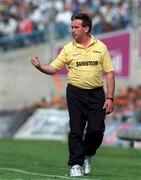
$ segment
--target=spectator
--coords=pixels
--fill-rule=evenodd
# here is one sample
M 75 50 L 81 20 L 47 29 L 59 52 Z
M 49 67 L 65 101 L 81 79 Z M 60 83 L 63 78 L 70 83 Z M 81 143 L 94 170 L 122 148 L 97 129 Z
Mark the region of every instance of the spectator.
M 19 21 L 17 31 L 18 34 L 31 34 L 33 32 L 33 28 L 31 20 L 30 21 L 29 17 L 24 16 L 26 17 L 19 16 Z
M 22 16 L 23 15 L 19 16 L 19 21 L 17 30 L 17 34 L 19 34 L 23 36 L 18 36 L 16 37 L 17 41 L 18 47 L 24 47 L 32 43 L 31 42 L 31 41 L 28 36 L 29 34 L 30 36 L 33 31 L 32 23 L 30 19 L 29 18 L 25 16 L 26 17 L 22 17 Z
M 32 21 L 33 27 L 34 30 L 38 30 L 42 29 L 42 25 L 41 27 L 43 15 L 38 6 L 36 5 L 37 6 L 32 6 L 32 13 L 30 15 L 30 20 Z
M 104 18 L 101 12 L 96 12 L 93 18 L 93 31 L 95 34 L 99 34 L 103 32 L 103 26 Z
M 1 36 L 7 36 L 11 37 L 16 33 L 17 25 L 17 21 L 9 14 L 3 14 L 2 18 L 2 22 L 0 24 L 0 32 Z
M 67 37 L 69 33 L 69 27 L 70 21 L 72 14 L 70 10 L 69 11 L 68 7 L 64 7 L 64 9 L 57 14 L 55 20 L 56 26 L 55 26 L 57 30 L 56 34 L 57 33 L 58 33 L 58 37 L 62 39 Z

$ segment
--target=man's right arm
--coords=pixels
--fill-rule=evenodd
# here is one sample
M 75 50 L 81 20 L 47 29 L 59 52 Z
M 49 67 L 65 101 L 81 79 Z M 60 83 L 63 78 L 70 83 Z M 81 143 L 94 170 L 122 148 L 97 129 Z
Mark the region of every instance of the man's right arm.
M 48 75 L 52 75 L 56 73 L 57 73 L 58 70 L 51 65 L 49 65 L 41 64 L 38 58 L 39 57 L 32 57 L 31 62 L 33 66 L 34 66 L 40 71 Z

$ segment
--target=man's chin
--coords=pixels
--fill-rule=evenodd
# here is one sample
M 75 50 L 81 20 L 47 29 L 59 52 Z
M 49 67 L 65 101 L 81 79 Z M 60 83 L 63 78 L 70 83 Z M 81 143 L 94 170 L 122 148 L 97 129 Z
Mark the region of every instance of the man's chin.
M 74 36 L 73 35 L 73 39 L 76 41 L 78 41 L 78 37 Z

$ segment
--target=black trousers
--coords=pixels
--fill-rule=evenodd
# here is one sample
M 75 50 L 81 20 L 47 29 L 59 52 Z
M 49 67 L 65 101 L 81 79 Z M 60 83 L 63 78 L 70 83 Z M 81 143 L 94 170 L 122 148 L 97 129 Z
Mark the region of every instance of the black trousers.
M 68 140 L 69 154 L 69 158 L 68 165 L 72 166 L 73 165 L 77 164 L 79 165 L 83 165 L 84 157 L 86 155 L 88 156 L 95 155 L 96 151 L 102 143 L 104 131 L 105 129 L 105 125 L 104 121 L 106 112 L 103 108 L 103 107 L 105 100 L 105 94 L 103 88 L 103 87 L 87 90 L 89 89 L 80 89 L 73 86 L 69 84 L 67 87 L 66 94 L 67 98 L 68 108 L 70 118 L 69 122 L 70 126 L 70 130 Z

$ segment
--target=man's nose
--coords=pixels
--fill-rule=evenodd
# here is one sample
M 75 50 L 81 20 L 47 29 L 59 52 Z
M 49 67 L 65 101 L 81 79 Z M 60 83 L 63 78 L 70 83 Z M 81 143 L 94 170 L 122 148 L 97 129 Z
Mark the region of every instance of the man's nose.
M 74 32 L 75 32 L 74 28 L 72 28 L 71 31 Z

